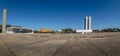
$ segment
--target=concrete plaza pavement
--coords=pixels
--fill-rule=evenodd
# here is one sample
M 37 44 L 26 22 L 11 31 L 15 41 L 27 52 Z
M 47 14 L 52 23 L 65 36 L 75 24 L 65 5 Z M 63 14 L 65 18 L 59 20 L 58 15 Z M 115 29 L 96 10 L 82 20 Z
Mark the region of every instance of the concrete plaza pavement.
M 8 34 L 4 35 L 0 34 L 0 56 L 120 56 L 120 33 L 94 33 L 90 34 L 29 34 L 31 35 L 27 34 Z

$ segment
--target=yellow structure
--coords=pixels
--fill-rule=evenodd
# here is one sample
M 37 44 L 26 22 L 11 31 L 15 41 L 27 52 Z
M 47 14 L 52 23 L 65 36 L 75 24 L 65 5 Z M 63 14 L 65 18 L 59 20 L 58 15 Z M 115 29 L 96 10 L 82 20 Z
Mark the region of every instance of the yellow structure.
M 45 28 L 41 28 L 40 31 L 42 33 L 48 33 L 52 32 L 52 30 Z

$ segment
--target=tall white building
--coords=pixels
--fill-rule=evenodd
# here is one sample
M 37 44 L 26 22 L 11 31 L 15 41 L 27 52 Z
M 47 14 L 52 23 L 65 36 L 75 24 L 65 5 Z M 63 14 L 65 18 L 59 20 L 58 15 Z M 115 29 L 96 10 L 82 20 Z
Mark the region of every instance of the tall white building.
M 84 30 L 76 30 L 76 32 L 81 33 L 90 33 L 94 30 L 91 29 L 91 16 L 87 16 L 86 15 L 85 19 L 84 23 L 85 22 L 84 26 Z
M 91 16 L 86 16 L 85 21 L 85 27 L 84 25 L 85 28 L 83 29 L 90 30 L 91 30 Z

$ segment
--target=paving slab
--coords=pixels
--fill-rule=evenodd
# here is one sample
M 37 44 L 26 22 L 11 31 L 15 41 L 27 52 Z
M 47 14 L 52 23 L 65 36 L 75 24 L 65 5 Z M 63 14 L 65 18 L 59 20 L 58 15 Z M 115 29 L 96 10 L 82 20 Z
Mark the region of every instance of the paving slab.
M 83 39 L 79 39 L 81 40 L 71 40 L 66 43 L 63 47 L 59 49 L 57 53 L 52 56 L 106 56 L 104 54 L 99 51 L 98 50 L 98 49 L 93 46 Z
M 19 38 L 19 40 L 17 39 L 12 40 L 11 42 L 7 41 L 8 39 L 8 37 L 6 41 L 5 41 L 9 48 L 12 49 L 12 50 L 15 54 L 17 56 L 51 56 L 55 53 L 53 52 L 56 52 L 58 48 L 64 44 L 67 40 L 58 40 L 50 38 L 49 40 L 49 38 L 45 39 L 42 39 L 42 38 L 38 41 L 34 41 L 29 39 L 23 38 Z M 4 39 L 6 39 L 5 37 Z
M 4 42 L 0 39 L 0 56 L 14 56 L 13 52 L 11 52 L 11 50 L 6 46 Z
M 120 56 L 120 37 L 118 36 L 116 37 L 108 38 L 94 39 L 88 39 L 89 43 L 96 47 L 97 47 L 98 51 L 99 50 L 107 56 Z
M 82 34 L 84 35 L 80 34 L 35 34 L 31 35 L 23 34 L 14 34 L 0 35 L 1 39 L 0 40 L 0 56 L 120 56 L 120 44 L 119 46 L 120 42 L 120 33 L 94 33 L 92 34 Z

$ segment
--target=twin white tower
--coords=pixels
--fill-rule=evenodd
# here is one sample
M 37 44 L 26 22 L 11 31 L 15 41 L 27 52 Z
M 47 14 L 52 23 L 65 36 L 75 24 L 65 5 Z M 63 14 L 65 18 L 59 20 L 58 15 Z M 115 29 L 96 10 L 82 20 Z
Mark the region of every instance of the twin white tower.
M 77 33 L 90 33 L 94 30 L 91 29 L 91 16 L 86 16 L 84 26 L 84 30 L 76 30 Z
M 83 29 L 87 30 L 91 30 L 91 16 L 86 16 L 85 21 L 85 25 L 84 26 L 85 28 Z

